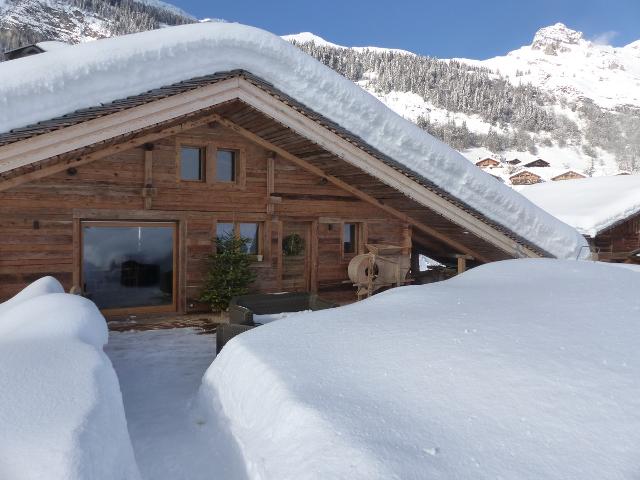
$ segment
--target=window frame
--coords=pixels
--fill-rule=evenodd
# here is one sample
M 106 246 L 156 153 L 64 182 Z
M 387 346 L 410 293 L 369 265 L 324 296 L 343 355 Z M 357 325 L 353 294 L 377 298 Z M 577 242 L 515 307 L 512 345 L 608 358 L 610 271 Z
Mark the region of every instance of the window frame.
M 351 221 L 347 221 L 340 222 L 340 247 L 341 257 L 343 261 L 351 259 L 362 252 L 362 246 L 364 243 L 364 233 L 363 222 Z M 345 225 L 355 225 L 355 238 L 352 243 L 354 244 L 354 252 L 346 252 L 344 247 L 345 241 Z
M 213 229 L 214 234 L 213 243 L 213 249 L 214 253 L 218 253 L 217 240 L 218 236 L 217 232 L 219 224 L 233 224 L 233 232 L 235 236 L 240 236 L 240 224 L 254 224 L 258 227 L 257 239 L 258 241 L 257 252 L 248 254 L 252 258 L 257 261 L 260 255 L 264 258 L 265 244 L 265 231 L 266 229 L 264 221 L 251 219 L 246 220 L 242 219 L 238 220 L 231 220 L 222 218 L 215 221 Z
M 177 176 L 180 182 L 195 183 L 207 183 L 207 169 L 208 147 L 205 146 L 187 143 L 179 143 L 177 150 Z M 182 149 L 197 149 L 200 153 L 200 179 L 186 179 L 182 177 Z
M 213 160 L 215 164 L 213 168 L 214 173 L 214 177 L 211 181 L 219 184 L 232 185 L 237 185 L 239 177 L 240 155 L 240 150 L 233 148 L 225 148 L 220 146 L 216 146 L 214 153 L 214 158 Z M 218 170 L 218 155 L 220 151 L 227 152 L 231 152 L 233 155 L 233 180 L 221 180 L 217 178 Z
M 176 182 L 190 184 L 192 187 L 199 188 L 206 186 L 215 188 L 221 190 L 246 190 L 246 146 L 242 143 L 231 141 L 210 141 L 203 139 L 200 141 L 186 136 L 180 137 L 179 135 L 176 139 L 175 161 L 176 173 Z M 181 147 L 194 148 L 199 148 L 204 151 L 201 167 L 202 169 L 202 180 L 185 180 L 181 179 Z M 216 176 L 217 153 L 220 150 L 231 151 L 235 153 L 234 171 L 235 169 L 235 181 L 217 181 Z M 201 187 L 194 187 L 199 184 L 203 186 Z
M 169 313 L 178 312 L 178 308 L 180 299 L 179 282 L 180 270 L 180 255 L 179 244 L 180 226 L 178 221 L 166 220 L 145 219 L 135 220 L 105 220 L 90 218 L 77 220 L 78 237 L 78 250 L 77 265 L 78 285 L 83 287 L 84 281 L 83 277 L 84 239 L 84 227 L 145 227 L 149 228 L 158 227 L 171 227 L 173 231 L 173 237 L 172 244 L 173 254 L 172 303 L 164 305 L 128 307 L 120 308 L 108 308 L 100 310 L 103 315 L 107 317 L 135 314 Z

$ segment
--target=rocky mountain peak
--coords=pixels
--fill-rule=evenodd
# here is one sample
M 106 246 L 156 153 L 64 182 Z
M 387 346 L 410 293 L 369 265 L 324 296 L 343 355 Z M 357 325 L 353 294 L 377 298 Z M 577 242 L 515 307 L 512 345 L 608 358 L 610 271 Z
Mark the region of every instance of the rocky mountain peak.
M 572 45 L 577 45 L 583 38 L 582 32 L 572 30 L 562 23 L 556 23 L 554 25 L 542 28 L 537 31 L 532 42 L 532 49 L 545 50 L 545 53 L 556 54 L 558 50 L 563 51 L 567 50 Z

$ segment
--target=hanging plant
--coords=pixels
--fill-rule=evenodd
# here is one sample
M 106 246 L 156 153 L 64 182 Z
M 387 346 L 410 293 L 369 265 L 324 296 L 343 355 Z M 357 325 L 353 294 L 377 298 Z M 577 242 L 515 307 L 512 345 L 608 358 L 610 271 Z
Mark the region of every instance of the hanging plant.
M 298 233 L 294 233 L 287 236 L 283 239 L 283 253 L 287 256 L 296 256 L 301 254 L 304 250 L 304 240 Z

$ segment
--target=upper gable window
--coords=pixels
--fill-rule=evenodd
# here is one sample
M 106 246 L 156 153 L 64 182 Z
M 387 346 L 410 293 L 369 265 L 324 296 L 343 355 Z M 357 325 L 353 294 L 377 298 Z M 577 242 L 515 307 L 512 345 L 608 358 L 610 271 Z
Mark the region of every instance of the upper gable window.
M 216 180 L 222 182 L 236 182 L 237 164 L 237 152 L 233 150 L 218 149 L 216 157 Z
M 180 176 L 181 180 L 192 181 L 204 181 L 204 171 L 205 149 L 203 148 L 183 146 L 180 149 Z

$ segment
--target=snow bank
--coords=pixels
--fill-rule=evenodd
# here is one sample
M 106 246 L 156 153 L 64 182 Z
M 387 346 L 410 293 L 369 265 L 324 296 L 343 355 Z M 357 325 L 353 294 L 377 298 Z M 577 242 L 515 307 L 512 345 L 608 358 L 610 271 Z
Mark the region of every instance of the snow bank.
M 107 341 L 107 325 L 94 304 L 83 298 L 63 293 L 62 286 L 53 278 L 47 277 L 37 281 L 10 300 L 0 305 L 0 475 L 1 479 L 130 480 L 139 478 L 127 429 L 118 381 L 111 364 L 101 348 Z
M 206 372 L 201 389 L 202 398 L 221 409 L 210 408 L 212 416 L 225 418 L 244 455 L 251 478 L 303 479 L 332 478 L 367 479 L 484 479 L 507 478 L 573 479 L 634 478 L 640 470 L 640 341 L 640 277 L 637 272 L 598 263 L 551 260 L 517 260 L 484 265 L 448 281 L 429 285 L 398 288 L 354 305 L 286 318 L 233 338 Z
M 496 180 L 473 166 L 460 154 L 393 112 L 359 87 L 280 38 L 262 30 L 237 24 L 204 23 L 175 27 L 95 41 L 0 64 L 0 132 L 58 116 L 85 107 L 93 106 L 198 76 L 242 68 L 264 79 L 302 103 L 359 136 L 366 142 L 473 207 L 486 216 L 555 256 L 575 259 L 586 242 L 575 230 L 542 211 Z
M 518 191 L 524 196 L 564 222 L 576 228 L 579 232 L 592 237 L 616 223 L 640 212 L 640 175 L 620 175 L 609 177 L 598 177 L 564 181 L 552 182 L 523 187 Z

